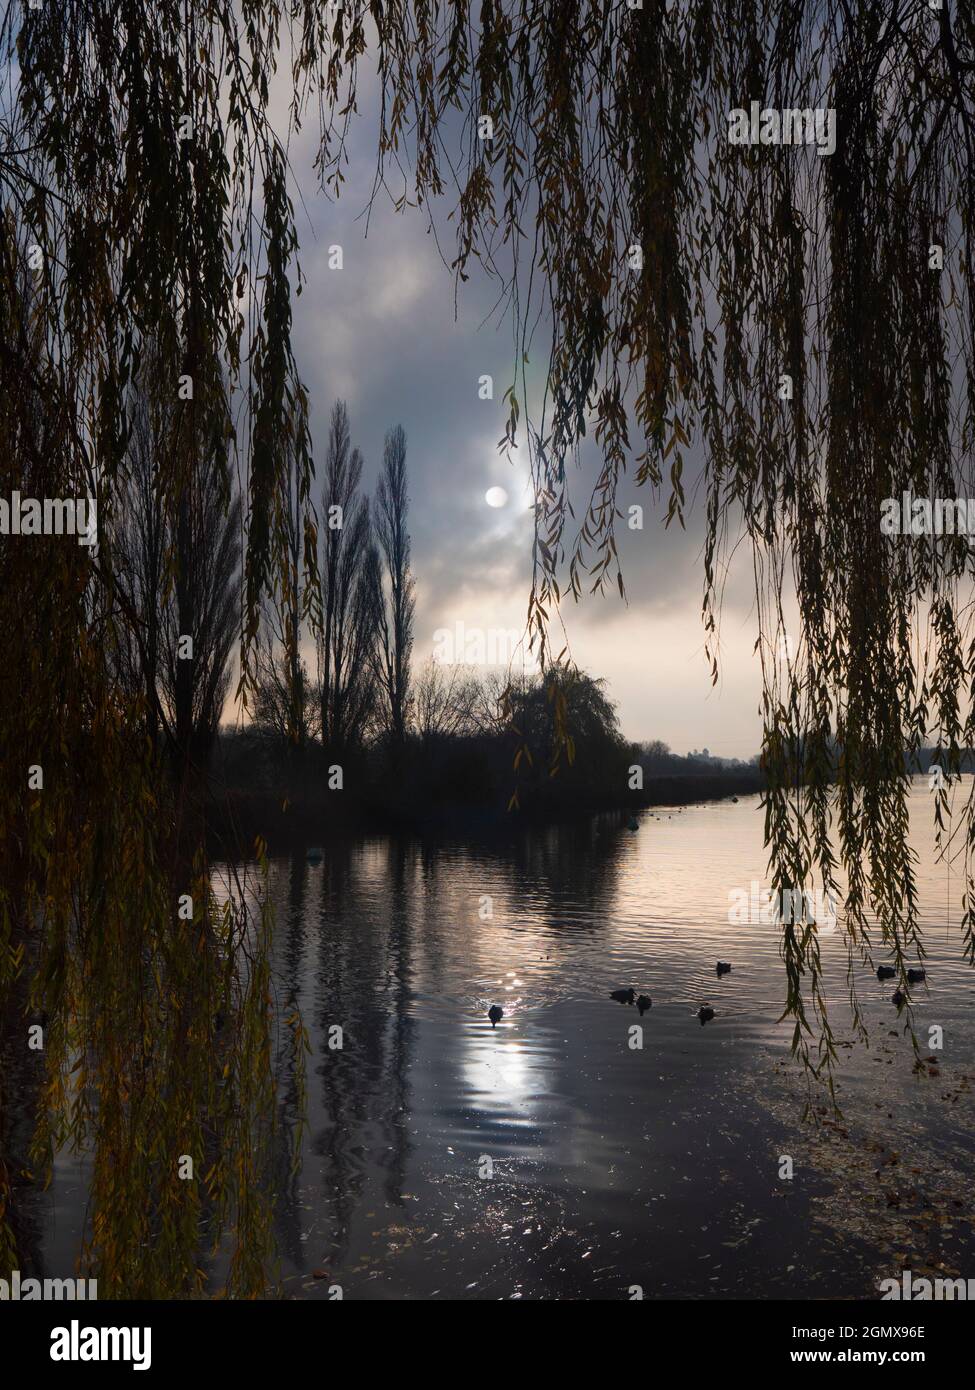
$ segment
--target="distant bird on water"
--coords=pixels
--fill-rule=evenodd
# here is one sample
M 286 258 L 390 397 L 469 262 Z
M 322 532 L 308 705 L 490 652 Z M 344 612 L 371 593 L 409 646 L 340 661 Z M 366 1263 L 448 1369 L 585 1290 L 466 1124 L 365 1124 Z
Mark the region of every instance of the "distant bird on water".
M 888 979 L 894 977 L 896 973 L 895 967 L 882 965 L 877 968 L 876 973 L 878 980 Z
M 907 973 L 908 982 L 917 983 L 925 980 L 926 974 L 925 969 L 920 969 L 910 968 Z
M 503 1018 L 503 1009 L 497 1004 L 491 1006 L 488 1012 L 488 1017 L 492 1024 L 492 1029 Z
M 701 1022 L 702 1026 L 713 1019 L 715 1015 L 714 1009 L 710 1005 L 706 1004 L 699 1009 L 697 1016 Z
M 610 998 L 622 1004 L 633 1005 L 636 999 L 635 992 L 632 988 L 626 990 L 622 989 L 611 992 Z
M 650 996 L 642 994 L 635 1001 L 641 1016 L 652 1006 L 652 1000 Z
M 892 1003 L 899 1009 L 906 1001 L 906 997 L 899 988 L 892 996 Z
M 716 965 L 716 974 L 719 976 L 729 973 L 732 968 L 731 964 L 723 961 L 718 961 Z

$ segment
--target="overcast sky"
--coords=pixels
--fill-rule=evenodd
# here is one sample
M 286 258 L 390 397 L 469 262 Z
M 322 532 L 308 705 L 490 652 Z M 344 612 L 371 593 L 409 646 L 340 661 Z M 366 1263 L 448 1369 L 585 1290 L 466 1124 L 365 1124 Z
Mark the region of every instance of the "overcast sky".
M 531 523 L 527 457 L 511 464 L 497 450 L 506 415 L 503 393 L 511 379 L 513 356 L 510 323 L 488 318 L 498 290 L 477 268 L 460 291 L 455 319 L 453 277 L 442 261 L 422 210 L 396 213 L 385 194 L 376 198 L 366 236 L 365 210 L 375 174 L 375 130 L 366 113 L 354 128 L 347 179 L 337 205 L 320 193 L 313 169 L 318 123 L 310 121 L 291 147 L 304 291 L 295 304 L 294 347 L 310 395 L 316 459 L 323 461 L 331 403 L 343 397 L 348 405 L 353 440 L 364 452 L 366 486 L 375 486 L 386 429 L 400 422 L 407 433 L 414 568 L 418 587 L 414 661 L 421 663 L 433 653 L 434 633 L 462 621 L 466 629 L 524 629 L 530 580 Z M 661 738 L 679 752 L 706 747 L 721 756 L 751 756 L 760 746 L 760 675 L 753 647 L 757 631 L 745 554 L 731 578 L 723 610 L 720 684 L 713 688 L 704 654 L 701 618 L 703 498 L 692 505 L 687 530 L 664 530 L 644 489 L 628 488 L 623 499 L 644 504 L 645 530 L 619 533 L 629 603 L 614 594 L 562 606 L 573 658 L 591 674 L 606 677 L 626 735 L 633 739 Z M 451 259 L 455 236 L 447 197 L 436 213 L 440 245 Z M 495 400 L 478 400 L 478 378 L 487 373 L 494 377 Z M 492 486 L 505 489 L 508 503 L 492 510 L 484 495 Z M 571 492 L 578 509 L 589 496 L 580 472 Z M 329 269 L 329 246 L 343 247 L 343 269 Z M 359 110 L 376 109 L 362 81 Z M 534 357 L 543 370 L 544 347 Z

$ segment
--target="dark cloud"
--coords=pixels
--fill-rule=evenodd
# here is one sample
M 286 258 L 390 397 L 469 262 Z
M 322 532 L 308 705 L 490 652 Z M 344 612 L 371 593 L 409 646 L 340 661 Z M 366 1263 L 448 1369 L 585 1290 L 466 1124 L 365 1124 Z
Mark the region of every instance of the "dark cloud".
M 364 213 L 373 185 L 376 147 L 366 119 L 354 129 L 347 183 L 337 204 L 318 192 L 312 167 L 315 150 L 311 128 L 292 144 L 292 163 L 303 206 L 298 208 L 301 263 L 307 282 L 295 306 L 295 351 L 312 400 L 316 457 L 323 457 L 331 403 L 342 396 L 349 406 L 353 438 L 365 455 L 365 477 L 371 488 L 379 471 L 385 431 L 400 422 L 407 432 L 414 562 L 418 582 L 417 655 L 429 656 L 434 632 L 462 620 L 468 627 L 522 627 L 526 615 L 531 561 L 531 517 L 525 444 L 510 463 L 497 451 L 506 413 L 502 396 L 515 363 L 510 326 L 494 313 L 499 288 L 484 274 L 474 274 L 455 300 L 453 282 L 422 209 L 396 213 L 385 193 L 378 194 L 367 225 Z M 622 603 L 613 582 L 612 597 L 565 605 L 563 614 L 575 658 L 608 681 L 627 735 L 663 738 L 678 749 L 703 746 L 728 754 L 750 754 L 758 746 L 758 685 L 747 566 L 739 566 L 726 597 L 723 684 L 712 691 L 703 651 L 701 608 L 703 526 L 701 500 L 692 509 L 687 530 L 662 527 L 652 496 L 630 485 L 619 500 L 645 506 L 644 530 L 619 532 L 629 604 Z M 593 452 L 587 448 L 572 494 L 579 518 L 592 484 Z M 437 212 L 439 241 L 449 261 L 454 249 L 447 199 Z M 487 489 L 498 485 L 508 492 L 507 506 L 494 511 L 483 500 Z M 478 399 L 478 380 L 487 373 L 494 378 L 494 400 Z M 342 246 L 343 269 L 329 270 L 329 247 Z M 530 370 L 540 371 L 545 351 L 540 348 Z

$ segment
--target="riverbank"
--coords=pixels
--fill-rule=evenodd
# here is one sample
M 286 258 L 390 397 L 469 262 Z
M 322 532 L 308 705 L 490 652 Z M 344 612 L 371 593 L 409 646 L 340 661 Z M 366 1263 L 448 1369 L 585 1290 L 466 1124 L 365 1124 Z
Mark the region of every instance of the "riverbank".
M 519 826 L 581 822 L 596 814 L 616 812 L 623 819 L 649 808 L 694 805 L 757 794 L 765 785 L 760 771 L 749 768 L 740 772 L 649 778 L 641 791 L 631 791 L 621 798 L 554 794 L 510 809 L 499 801 L 488 804 L 449 797 L 430 802 L 412 798 L 404 788 L 398 794 L 359 795 L 347 789 L 308 793 L 293 798 L 237 787 L 211 790 L 206 813 L 207 837 L 212 853 L 248 852 L 259 836 L 272 854 L 362 834 L 442 832 L 449 829 L 470 834 L 517 830 Z

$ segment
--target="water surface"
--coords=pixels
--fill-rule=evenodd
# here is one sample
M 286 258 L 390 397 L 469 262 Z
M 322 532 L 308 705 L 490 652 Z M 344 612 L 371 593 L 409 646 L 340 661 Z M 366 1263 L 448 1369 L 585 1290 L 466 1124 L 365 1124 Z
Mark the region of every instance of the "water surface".
M 917 991 L 917 1024 L 924 1041 L 932 1021 L 946 1030 L 941 1065 L 915 1073 L 913 1051 L 890 1001 L 893 985 L 859 972 L 871 1046 L 854 1041 L 846 1005 L 846 954 L 840 934 L 822 936 L 822 949 L 839 1048 L 840 1121 L 823 1105 L 803 1124 L 806 1086 L 788 1057 L 791 1026 L 778 1023 L 786 988 L 775 925 L 729 923 L 729 894 L 766 878 L 758 798 L 644 813 L 634 834 L 616 817 L 519 833 L 480 843 L 374 838 L 328 850 L 321 867 L 296 857 L 273 862 L 270 890 L 278 915 L 276 967 L 280 988 L 298 998 L 314 1042 L 308 1077 L 308 1130 L 301 1176 L 279 1210 L 285 1289 L 296 1296 L 323 1297 L 338 1284 L 346 1297 L 627 1298 L 636 1287 L 647 1297 L 872 1297 L 894 1257 L 975 1272 L 971 1219 L 972 1121 L 968 1074 L 975 1055 L 971 1008 L 975 981 L 960 946 L 960 882 L 935 860 L 926 782 L 915 788 L 915 829 L 929 981 Z M 630 986 L 653 997 L 645 1017 L 609 999 L 611 990 Z M 496 1030 L 485 1015 L 494 1002 L 505 1010 Z M 703 1027 L 696 1012 L 707 1001 L 716 1017 Z M 341 1051 L 326 1044 L 335 1025 L 342 1029 Z M 779 1177 L 783 1157 L 792 1158 L 793 1179 Z M 732 962 L 731 974 L 716 978 L 718 959 Z M 634 1024 L 642 1027 L 642 1049 L 632 1046 Z
M 284 1139 L 296 1116 L 286 1068 L 280 1078 L 282 1137 L 275 1203 L 282 1289 L 291 1298 L 408 1298 L 876 1298 L 878 1281 L 906 1269 L 975 1276 L 972 1201 L 975 976 L 962 959 L 960 877 L 936 860 L 927 782 L 915 785 L 912 820 L 929 976 L 915 997 L 923 1053 L 943 1060 L 920 1069 L 890 1000 L 894 985 L 857 973 L 871 1041 L 854 1040 L 846 1004 L 846 954 L 840 933 L 820 939 L 838 1049 L 839 1118 L 816 1092 L 806 1117 L 807 1083 L 789 1055 L 790 1025 L 779 1022 L 786 990 L 776 926 L 729 921 L 730 895 L 766 878 L 758 798 L 644 813 L 634 834 L 620 817 L 508 833 L 492 839 L 375 837 L 329 845 L 322 865 L 308 864 L 302 852 L 272 860 L 268 887 L 275 909 L 275 1006 L 282 1016 L 296 998 L 311 1036 L 301 1171 L 290 1177 Z M 76 1257 L 85 1190 L 84 1165 L 60 1160 L 41 1224 L 45 1264 L 66 1271 Z M 654 1000 L 645 1016 L 610 1000 L 610 991 L 631 986 Z M 931 1024 L 944 1029 L 944 1049 L 927 1052 Z M 486 1017 L 493 1002 L 505 1011 L 496 1030 Z M 703 1027 L 696 1012 L 707 1001 L 716 1017 Z M 717 960 L 732 962 L 731 974 L 716 977 Z

